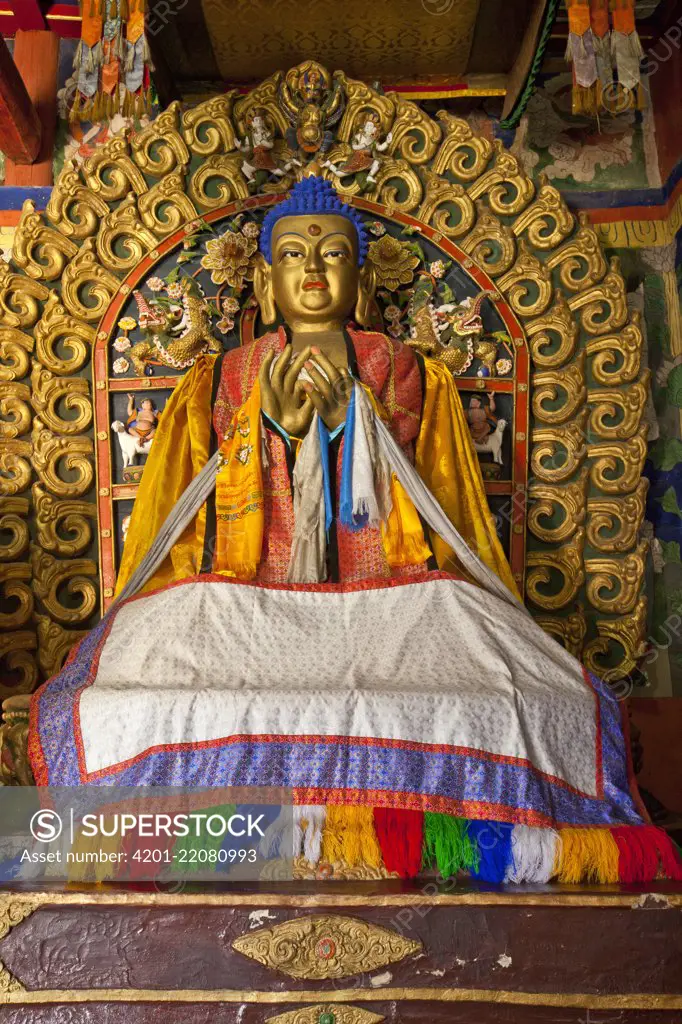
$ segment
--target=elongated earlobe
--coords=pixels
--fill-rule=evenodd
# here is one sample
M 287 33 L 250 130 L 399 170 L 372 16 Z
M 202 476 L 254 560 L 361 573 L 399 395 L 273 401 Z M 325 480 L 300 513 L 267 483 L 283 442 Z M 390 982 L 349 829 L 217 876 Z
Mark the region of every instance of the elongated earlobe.
M 254 294 L 258 302 L 264 323 L 269 324 L 274 323 L 277 318 L 276 307 L 272 285 L 271 267 L 260 253 L 254 263 Z
M 366 261 L 363 266 L 360 273 L 358 289 L 358 295 L 355 310 L 355 319 L 361 326 L 368 326 L 371 322 L 371 309 L 376 289 L 376 277 L 373 265 Z

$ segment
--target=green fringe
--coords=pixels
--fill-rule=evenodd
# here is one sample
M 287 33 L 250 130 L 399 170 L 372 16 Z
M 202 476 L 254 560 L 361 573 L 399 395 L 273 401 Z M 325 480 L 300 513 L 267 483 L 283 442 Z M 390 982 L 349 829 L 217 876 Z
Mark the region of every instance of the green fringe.
M 478 870 L 480 857 L 477 845 L 471 841 L 468 831 L 468 821 L 445 814 L 426 812 L 424 818 L 423 868 L 428 869 L 436 865 L 442 878 L 452 877 L 460 871 Z
M 183 873 L 191 874 L 200 871 L 217 871 L 217 865 L 207 862 L 200 862 L 191 858 L 191 851 L 219 851 L 225 840 L 225 836 L 215 837 L 202 827 L 199 836 L 191 835 L 177 838 L 173 848 L 173 854 L 176 858 L 176 863 L 180 865 Z M 208 808 L 202 808 L 202 812 L 208 815 L 219 814 L 226 819 L 236 813 L 236 805 L 221 805 Z M 179 860 L 181 853 L 185 853 L 187 859 L 183 861 Z

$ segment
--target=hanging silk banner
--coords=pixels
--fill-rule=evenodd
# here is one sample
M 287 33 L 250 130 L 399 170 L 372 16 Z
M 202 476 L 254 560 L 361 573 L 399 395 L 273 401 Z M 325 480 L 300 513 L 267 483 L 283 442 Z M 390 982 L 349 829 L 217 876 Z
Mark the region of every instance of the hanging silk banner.
M 81 0 L 82 31 L 74 62 L 77 79 L 76 92 L 69 119 L 95 122 L 109 119 L 118 113 L 128 116 L 140 116 L 151 111 L 151 62 L 145 34 L 145 0 Z

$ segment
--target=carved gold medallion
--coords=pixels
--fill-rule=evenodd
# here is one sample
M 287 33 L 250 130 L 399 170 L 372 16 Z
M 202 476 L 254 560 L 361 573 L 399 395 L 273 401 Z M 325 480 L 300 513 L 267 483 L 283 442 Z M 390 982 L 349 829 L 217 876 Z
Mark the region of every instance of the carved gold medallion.
M 310 980 L 329 980 L 372 971 L 400 961 L 421 951 L 423 945 L 415 940 L 406 939 L 397 932 L 353 918 L 337 915 L 313 915 L 284 922 L 246 934 L 233 942 L 233 949 L 269 968 L 280 971 L 294 978 Z

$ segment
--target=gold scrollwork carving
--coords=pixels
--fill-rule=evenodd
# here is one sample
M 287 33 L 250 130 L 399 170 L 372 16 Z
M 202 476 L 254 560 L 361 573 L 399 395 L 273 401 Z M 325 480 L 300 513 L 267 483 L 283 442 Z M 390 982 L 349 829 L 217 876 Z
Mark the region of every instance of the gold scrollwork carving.
M 0 440 L 13 439 L 30 431 L 32 418 L 30 409 L 31 393 L 30 388 L 25 384 L 14 382 L 0 382 Z
M 59 672 L 72 647 L 87 635 L 87 630 L 69 630 L 64 628 L 48 616 L 36 614 L 38 651 L 38 662 L 41 670 L 45 677 L 49 678 Z
M 463 250 L 469 254 L 493 279 L 507 272 L 513 265 L 516 257 L 517 243 L 512 231 L 501 221 L 490 212 L 482 201 L 476 203 L 477 219 L 472 231 L 460 243 Z
M 601 282 L 568 299 L 571 310 L 581 315 L 582 326 L 589 335 L 594 336 L 608 334 L 621 329 L 626 324 L 628 314 L 624 279 L 620 271 L 620 263 L 617 257 L 613 257 L 610 262 L 610 270 Z
M 384 1016 L 359 1008 L 343 1004 L 327 1004 L 314 1005 L 286 1012 L 267 1019 L 266 1024 L 317 1024 L 321 1021 L 327 1019 L 334 1024 L 378 1024 L 385 1020 Z
M 635 492 L 619 498 L 592 498 L 588 500 L 587 541 L 593 547 L 604 552 L 621 553 L 627 551 L 635 544 L 644 516 L 646 495 L 649 485 L 648 480 L 641 478 Z
M 638 429 L 649 393 L 650 370 L 646 369 L 639 381 L 626 388 L 618 389 L 592 389 L 589 394 L 589 400 L 593 407 L 590 414 L 590 429 L 597 437 L 605 439 L 626 439 L 632 436 Z
M 582 605 L 578 605 L 576 611 L 564 617 L 550 616 L 535 616 L 535 620 L 544 630 L 552 635 L 576 658 L 581 658 L 584 643 L 587 631 L 587 622 Z
M 178 101 L 173 101 L 164 112 L 158 115 L 148 127 L 134 134 L 131 139 L 131 146 L 133 158 L 142 172 L 156 178 L 161 178 L 178 168 L 184 168 L 190 162 L 190 153 L 180 132 L 180 105 Z
M 530 505 L 527 518 L 528 527 L 535 536 L 548 543 L 560 543 L 569 539 L 585 521 L 588 472 L 586 466 L 575 481 L 562 486 L 553 486 L 536 483 L 529 488 Z M 551 524 L 560 512 L 559 523 Z
M 3 440 L 0 450 L 0 496 L 13 496 L 25 490 L 29 485 L 31 478 L 31 464 L 29 460 L 33 451 L 32 441 L 20 440 Z
M 97 587 L 89 577 L 97 576 L 97 565 L 89 559 L 59 560 L 36 545 L 31 545 L 32 586 L 34 593 L 40 600 L 53 619 L 68 624 L 73 624 L 86 621 L 95 609 L 97 598 Z M 75 606 L 67 606 L 61 603 L 59 596 L 64 585 L 69 598 L 80 597 L 80 603 Z
M 34 360 L 31 377 L 31 399 L 34 409 L 48 428 L 59 434 L 79 434 L 86 431 L 92 420 L 92 407 L 89 397 L 89 384 L 83 377 L 56 377 Z M 75 417 L 67 419 L 60 415 L 58 408 L 59 404 L 68 412 L 76 411 Z
M 517 238 L 526 232 L 529 243 L 538 249 L 547 250 L 553 249 L 569 236 L 575 225 L 575 221 L 559 191 L 548 183 L 546 176 L 541 175 L 541 186 L 534 201 L 517 217 L 512 229 Z
M 581 465 L 587 455 L 586 423 L 588 411 L 584 408 L 573 422 L 559 427 L 534 429 L 532 433 L 533 448 L 531 454 L 531 471 L 541 481 L 549 483 L 559 483 L 568 479 Z
M 87 239 L 77 254 L 66 268 L 62 276 L 62 299 L 69 312 L 76 317 L 91 322 L 100 320 L 119 285 L 118 279 L 98 262 L 94 249 L 93 239 Z
M 496 282 L 500 290 L 504 292 L 513 310 L 517 315 L 525 318 L 539 315 L 545 312 L 550 304 L 553 292 L 550 272 L 540 260 L 528 250 L 524 242 L 520 242 L 520 254 L 512 268 Z
M 237 145 L 236 134 L 231 121 L 232 111 L 235 98 L 238 94 L 238 90 L 231 90 L 225 94 L 214 97 L 183 113 L 182 120 L 183 133 L 186 144 L 195 155 L 205 157 L 234 150 Z
M 615 682 L 627 676 L 636 668 L 639 661 L 647 653 L 646 634 L 647 600 L 642 596 L 630 614 L 622 615 L 615 619 L 597 620 L 596 624 L 598 636 L 585 647 L 583 657 L 586 667 L 596 675 L 607 682 Z M 615 666 L 611 656 L 614 642 L 624 652 Z
M 436 116 L 441 125 L 443 133 L 443 141 L 434 159 L 433 166 L 434 173 L 441 174 L 449 171 L 462 182 L 473 182 L 483 174 L 494 153 L 493 145 L 488 139 L 475 135 L 467 121 L 444 110 L 439 110 Z
M 105 266 L 119 274 L 124 275 L 137 265 L 148 252 L 155 248 L 157 241 L 156 236 L 145 228 L 138 216 L 136 197 L 130 193 L 119 206 L 102 219 L 96 243 L 98 257 Z
M 572 418 L 584 404 L 587 394 L 584 371 L 585 353 L 581 352 L 573 363 L 558 370 L 546 370 L 533 375 L 532 409 L 538 423 L 561 424 Z
M 83 174 L 90 190 L 107 202 L 113 202 L 123 199 L 131 190 L 138 194 L 146 192 L 148 187 L 144 177 L 130 157 L 130 148 L 128 142 L 120 136 L 115 136 L 83 162 Z
M 580 228 L 570 240 L 548 258 L 547 265 L 552 269 L 559 268 L 559 276 L 562 284 L 569 292 L 578 292 L 595 285 L 603 278 L 607 271 L 607 266 L 598 236 L 588 224 L 585 214 L 580 213 Z
M 526 583 L 526 591 L 529 598 L 540 608 L 554 611 L 564 607 L 574 600 L 585 579 L 583 563 L 583 553 L 585 537 L 585 528 L 580 527 L 568 543 L 554 550 L 530 552 L 527 557 L 528 573 Z M 561 581 L 558 590 L 555 584 L 557 578 Z M 549 592 L 539 589 L 548 586 Z
M 613 387 L 629 383 L 639 375 L 643 342 L 641 327 L 641 314 L 635 310 L 632 314 L 632 322 L 628 324 L 616 335 L 591 339 L 586 346 L 586 354 L 592 357 L 591 367 L 593 376 L 597 382 L 608 387 Z
M 588 456 L 591 460 L 591 480 L 594 486 L 607 494 L 627 494 L 637 487 L 642 474 L 647 453 L 647 440 L 648 428 L 645 423 L 635 436 L 624 442 L 609 441 L 590 445 L 588 449 Z
M 529 341 L 529 345 L 534 365 L 543 370 L 550 370 L 563 366 L 574 354 L 579 336 L 579 329 L 572 315 L 566 299 L 561 293 L 557 292 L 554 305 L 541 317 L 526 324 L 525 328 Z
M 0 319 L 3 327 L 18 328 L 32 327 L 40 316 L 40 303 L 46 301 L 49 293 L 47 288 L 39 282 L 11 272 L 9 265 L 0 259 Z
M 423 193 L 422 183 L 416 172 L 402 159 L 395 160 L 390 158 L 381 161 L 374 192 L 369 194 L 372 199 L 381 203 L 392 211 L 408 213 L 413 210 L 421 200 Z
M 389 150 L 392 156 L 397 154 L 413 166 L 425 164 L 432 158 L 442 138 L 441 127 L 413 102 L 395 94 L 389 94 L 395 105 L 395 118 L 391 127 L 392 139 Z
M 600 558 L 586 559 L 585 566 L 588 577 L 586 593 L 591 604 L 601 612 L 613 614 L 625 614 L 633 610 L 639 594 L 644 573 L 646 553 L 648 549 L 648 541 L 642 540 L 636 549 L 623 558 L 617 559 Z
M 430 224 L 448 238 L 458 239 L 470 232 L 476 219 L 476 210 L 473 202 L 462 185 L 453 184 L 425 169 L 421 174 L 426 184 L 425 196 L 416 217 L 425 223 Z
M 36 521 L 37 537 L 40 547 L 56 554 L 60 557 L 70 558 L 80 554 L 88 548 L 92 538 L 92 529 L 89 519 L 96 519 L 97 509 L 95 504 L 76 500 L 59 500 L 47 491 L 39 484 L 34 484 L 32 490 Z M 60 537 L 60 531 L 69 534 L 68 538 Z
M 95 336 L 94 330 L 78 319 L 69 315 L 60 301 L 56 292 L 51 292 L 40 320 L 35 328 L 36 357 L 47 370 L 62 376 L 77 372 L 87 362 Z M 64 350 L 70 354 L 67 359 L 63 354 Z
M 197 217 L 196 209 L 184 190 L 184 178 L 181 173 L 169 175 L 160 181 L 143 196 L 139 197 L 138 208 L 143 222 L 159 239 L 178 230 L 181 226 Z
M 37 644 L 36 633 L 32 630 L 23 630 L 15 632 L 0 633 L 0 660 L 4 666 L 4 670 L 0 675 L 9 685 L 0 684 L 0 701 L 8 697 L 32 692 L 38 679 L 38 668 L 34 654 Z M 8 673 L 17 674 L 18 678 L 10 683 L 10 678 Z M 0 741 L 0 750 L 2 745 Z
M 0 361 L 0 381 L 14 381 L 19 380 L 28 374 L 30 363 L 29 357 L 33 350 L 34 344 L 33 338 L 16 329 L 8 327 L 0 327 Z
M 31 618 L 34 607 L 33 595 L 30 588 L 27 584 L 31 579 L 31 566 L 25 562 L 0 563 L 0 587 L 2 588 L 3 604 L 10 605 L 16 602 L 16 606 L 10 611 L 0 613 L 0 627 L 4 630 L 17 630 L 27 624 Z
M 83 184 L 75 161 L 70 161 L 64 168 L 53 188 L 46 209 L 46 215 L 62 235 L 72 238 L 82 239 L 96 234 L 102 217 L 107 215 L 109 208 L 105 200 Z
M 35 785 L 28 755 L 29 711 L 12 711 L 5 711 L 4 720 L 0 726 L 0 784 L 7 786 L 21 785 L 26 786 Z M 0 962 L 0 994 L 4 992 L 23 991 L 23 986 L 10 975 Z M 0 692 L 5 700 L 7 696 L 16 697 L 31 692 L 13 687 L 0 687 Z M 37 680 L 37 668 L 33 660 L 34 674 Z
M 25 200 L 23 207 L 21 221 L 15 236 L 12 253 L 13 262 L 24 270 L 29 277 L 36 280 L 54 280 L 61 275 L 68 261 L 76 255 L 78 248 L 73 242 L 56 229 L 46 226 L 40 214 L 36 213 L 34 203 L 30 200 Z
M 241 170 L 243 158 L 240 153 L 222 155 L 214 155 L 207 158 L 191 177 L 189 184 L 190 196 L 195 205 L 206 210 L 217 209 L 235 200 L 248 198 L 248 186 Z
M 491 210 L 499 216 L 513 216 L 523 212 L 535 195 L 535 186 L 520 165 L 516 157 L 504 149 L 499 139 L 494 144 L 496 151 L 495 161 L 491 168 L 482 174 L 469 188 L 469 193 L 474 200 L 486 194 Z
M 29 513 L 30 504 L 27 498 L 20 497 L 0 498 L 0 531 L 9 535 L 9 539 L 5 539 L 0 546 L 0 561 L 12 561 L 18 559 L 29 546 L 29 530 L 26 518 Z
M 316 980 L 336 979 L 379 969 L 418 953 L 423 949 L 421 942 L 405 938 L 395 931 L 357 919 L 338 915 L 310 915 L 278 923 L 270 928 L 262 928 L 242 936 L 233 942 L 233 949 L 269 968 L 277 970 L 297 979 Z
M 91 488 L 94 478 L 94 470 L 91 458 L 93 454 L 93 441 L 87 437 L 63 437 L 53 434 L 37 416 L 33 421 L 32 441 L 33 465 L 40 480 L 49 490 L 61 497 L 81 497 Z M 76 473 L 76 479 L 64 481 L 59 474 L 60 467 L 70 474 Z M 0 455 L 0 469 L 2 463 Z M 30 470 L 26 486 L 30 477 Z

